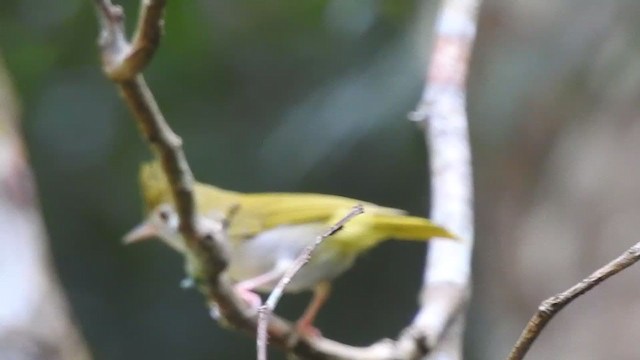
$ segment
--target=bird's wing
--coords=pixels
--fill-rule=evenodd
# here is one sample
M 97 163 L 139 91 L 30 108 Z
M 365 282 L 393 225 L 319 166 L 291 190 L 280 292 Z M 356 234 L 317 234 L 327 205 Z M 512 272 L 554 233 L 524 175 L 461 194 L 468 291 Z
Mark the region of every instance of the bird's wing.
M 285 225 L 308 223 L 328 223 L 339 217 L 344 216 L 352 207 L 360 203 L 365 206 L 365 213 L 404 214 L 403 210 L 383 207 L 377 205 L 339 196 L 314 194 L 280 193 L 243 194 L 239 207 L 237 217 L 231 219 L 230 233 L 231 237 L 250 237 L 258 233 L 278 226 Z

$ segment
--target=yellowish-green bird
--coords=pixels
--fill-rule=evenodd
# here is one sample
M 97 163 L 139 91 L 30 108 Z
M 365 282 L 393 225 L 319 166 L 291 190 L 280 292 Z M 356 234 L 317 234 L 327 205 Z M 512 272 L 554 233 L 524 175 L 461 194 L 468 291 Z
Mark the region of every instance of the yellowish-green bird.
M 298 323 L 298 329 L 305 333 L 313 333 L 312 322 L 329 295 L 331 281 L 349 268 L 359 254 L 388 239 L 425 241 L 432 237 L 455 238 L 450 232 L 425 218 L 409 216 L 403 211 L 340 196 L 306 193 L 244 193 L 226 190 L 211 185 L 196 183 L 194 189 L 198 215 L 205 219 L 214 216 L 219 217 L 235 209 L 228 228 L 230 255 L 228 274 L 235 283 L 235 288 L 240 295 L 254 306 L 258 306 L 261 298 L 253 291 L 266 292 L 272 290 L 284 273 L 307 246 L 311 244 L 332 225 L 344 216 L 357 204 L 364 205 L 364 214 L 355 217 L 339 231 L 325 241 L 315 250 L 309 263 L 298 272 L 286 288 L 287 292 L 314 290 L 314 296 Z M 157 237 L 179 252 L 186 253 L 186 245 L 178 230 L 179 218 L 173 207 L 168 182 L 158 161 L 142 164 L 140 174 L 140 183 L 145 204 L 150 212 L 147 219 L 124 237 L 126 243 Z

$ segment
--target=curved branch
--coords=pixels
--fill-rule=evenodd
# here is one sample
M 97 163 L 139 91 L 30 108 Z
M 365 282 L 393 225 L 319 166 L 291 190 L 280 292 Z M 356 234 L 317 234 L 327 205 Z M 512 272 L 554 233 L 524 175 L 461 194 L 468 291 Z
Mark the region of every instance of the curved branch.
M 537 311 L 529 321 L 509 355 L 508 360 L 519 360 L 524 358 L 533 343 L 551 319 L 566 306 L 579 297 L 609 278 L 634 264 L 640 260 L 640 241 L 620 256 L 578 283 L 565 291 L 554 296 L 542 302 Z

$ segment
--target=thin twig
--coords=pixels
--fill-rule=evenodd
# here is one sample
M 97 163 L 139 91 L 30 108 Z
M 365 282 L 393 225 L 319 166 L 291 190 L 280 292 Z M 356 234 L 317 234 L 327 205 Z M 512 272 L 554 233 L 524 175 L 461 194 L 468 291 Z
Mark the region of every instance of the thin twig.
M 634 264 L 640 260 L 640 242 L 627 250 L 620 256 L 578 283 L 565 291 L 554 296 L 542 302 L 537 311 L 529 321 L 509 355 L 508 360 L 518 360 L 523 359 L 538 336 L 552 318 L 566 306 L 579 297 L 609 278 Z
M 316 238 L 314 243 L 306 247 L 294 262 L 287 270 L 272 291 L 264 305 L 260 307 L 259 312 L 257 334 L 257 356 L 258 360 L 267 360 L 267 344 L 268 340 L 267 331 L 267 327 L 269 319 L 283 294 L 286 287 L 301 268 L 308 263 L 314 251 L 323 241 L 337 232 L 354 217 L 363 213 L 364 209 L 362 205 L 358 204 L 352 208 L 350 212 L 332 226 L 324 233 Z

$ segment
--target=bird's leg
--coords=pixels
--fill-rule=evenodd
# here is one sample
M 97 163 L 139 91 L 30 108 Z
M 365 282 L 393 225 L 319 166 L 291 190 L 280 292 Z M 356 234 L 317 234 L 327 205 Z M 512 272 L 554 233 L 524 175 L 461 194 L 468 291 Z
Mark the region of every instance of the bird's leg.
M 248 303 L 252 310 L 258 310 L 262 303 L 261 297 L 251 290 L 259 287 L 279 279 L 283 272 L 280 268 L 277 267 L 272 270 L 252 278 L 238 282 L 233 286 L 234 290 L 238 296 Z M 216 303 L 212 302 L 209 305 L 211 317 L 217 320 L 220 316 L 220 312 Z
M 277 280 L 283 275 L 284 271 L 281 267 L 277 267 L 267 272 L 252 278 L 241 281 L 235 284 L 234 288 L 240 297 L 244 299 L 248 303 L 255 309 L 259 308 L 262 302 L 261 297 L 252 290 Z
M 331 285 L 328 281 L 324 281 L 317 284 L 314 290 L 313 296 L 311 301 L 303 314 L 299 319 L 296 324 L 298 332 L 303 334 L 312 336 L 316 335 L 320 335 L 320 332 L 312 325 L 319 311 L 330 295 Z

